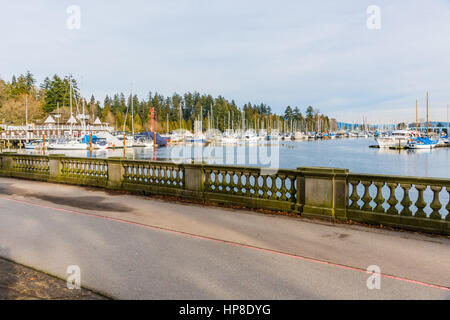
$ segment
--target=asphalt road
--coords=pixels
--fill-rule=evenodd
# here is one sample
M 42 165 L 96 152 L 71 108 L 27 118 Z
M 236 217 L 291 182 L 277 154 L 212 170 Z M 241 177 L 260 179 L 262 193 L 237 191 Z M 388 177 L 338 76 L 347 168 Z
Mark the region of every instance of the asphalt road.
M 50 184 L 22 182 L 11 179 L 0 179 L 0 185 L 8 185 L 11 189 L 0 192 L 0 255 L 62 278 L 67 278 L 66 268 L 70 265 L 79 265 L 82 286 L 115 298 L 124 299 L 450 299 L 449 278 L 450 255 L 448 238 L 429 241 L 398 233 L 397 240 L 404 243 L 405 255 L 403 262 L 405 274 L 395 271 L 401 261 L 391 267 L 376 251 L 372 256 L 373 265 L 379 262 L 382 272 L 380 289 L 368 290 L 367 285 L 368 273 L 358 264 L 360 252 L 371 247 L 360 242 L 352 245 L 358 248 L 353 257 L 342 247 L 343 254 L 335 249 L 342 245 L 335 237 L 323 238 L 320 243 L 308 242 L 293 245 L 289 227 L 280 232 L 272 241 L 266 240 L 261 243 L 219 230 L 201 230 L 196 225 L 198 211 L 207 210 L 219 224 L 223 219 L 244 223 L 248 236 L 253 234 L 251 222 L 256 230 L 264 223 L 275 225 L 302 225 L 306 229 L 324 229 L 323 233 L 333 235 L 330 228 L 339 234 L 345 234 L 346 241 L 353 236 L 365 237 L 367 243 L 396 238 L 388 231 L 386 235 L 338 226 L 322 225 L 289 218 L 249 214 L 217 208 L 201 208 L 187 204 L 170 204 L 173 211 L 182 216 L 190 217 L 192 224 L 170 225 L 158 223 L 158 214 L 164 222 L 166 208 L 161 200 L 146 200 L 148 205 L 141 210 L 131 210 L 133 218 L 126 215 L 120 206 L 143 201 L 140 197 L 121 195 L 108 195 L 100 191 L 93 191 L 71 186 L 50 185 L 69 197 L 94 196 L 110 197 L 113 204 L 108 210 L 79 208 L 50 199 L 29 195 L 21 194 L 18 189 L 37 190 Z M 428 267 L 435 272 L 431 277 L 419 275 Z M 399 244 L 393 243 L 391 247 L 378 248 L 388 254 Z M 426 261 L 430 250 L 437 259 Z M 315 244 L 321 257 L 313 257 Z M 153 217 L 150 222 L 144 218 L 148 215 Z M 327 245 L 331 254 L 325 256 Z M 302 244 L 308 254 L 302 254 Z M 267 225 L 267 234 L 273 232 Z

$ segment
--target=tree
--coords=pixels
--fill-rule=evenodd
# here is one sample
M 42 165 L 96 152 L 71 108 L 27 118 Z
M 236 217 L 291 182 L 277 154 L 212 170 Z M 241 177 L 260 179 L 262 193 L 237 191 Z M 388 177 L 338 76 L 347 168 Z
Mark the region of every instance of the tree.
M 14 124 L 25 124 L 26 120 L 26 112 L 28 115 L 28 121 L 33 122 L 43 118 L 44 114 L 39 102 L 33 97 L 26 94 L 23 94 L 18 97 L 14 99 L 9 99 L 5 101 L 0 109 L 0 121 L 7 123 Z M 26 107 L 28 104 L 28 108 Z
M 293 112 L 291 107 L 289 106 L 287 106 L 285 110 L 284 115 L 285 120 L 288 120 L 289 121 L 293 119 Z
M 114 126 L 115 124 L 115 119 L 114 115 L 111 111 L 109 105 L 106 105 L 103 109 L 101 115 L 101 121 L 105 123 L 107 123 Z
M 74 100 L 79 100 L 80 96 L 78 86 L 76 80 L 67 75 L 64 79 L 55 74 L 52 79 L 45 78 L 44 82 L 41 86 L 45 96 L 43 110 L 48 113 L 54 111 L 58 106 L 69 106 L 71 101 L 70 100 L 70 89 L 72 84 L 72 105 L 74 102 Z

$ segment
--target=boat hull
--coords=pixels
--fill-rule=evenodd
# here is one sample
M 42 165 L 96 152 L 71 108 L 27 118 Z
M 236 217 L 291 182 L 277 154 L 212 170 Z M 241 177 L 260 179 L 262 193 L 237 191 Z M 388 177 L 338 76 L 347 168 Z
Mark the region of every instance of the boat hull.
M 379 147 L 382 148 L 401 147 L 406 147 L 408 142 L 408 140 L 407 139 L 397 138 L 378 138 L 374 139 L 377 141 Z

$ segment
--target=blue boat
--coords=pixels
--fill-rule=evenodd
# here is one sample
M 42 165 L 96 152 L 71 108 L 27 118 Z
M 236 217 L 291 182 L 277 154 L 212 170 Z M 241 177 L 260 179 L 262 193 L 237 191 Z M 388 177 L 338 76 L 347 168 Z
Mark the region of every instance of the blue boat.
M 407 147 L 411 149 L 430 149 L 436 147 L 438 144 L 439 140 L 432 140 L 428 137 L 421 137 L 410 140 L 407 144 Z

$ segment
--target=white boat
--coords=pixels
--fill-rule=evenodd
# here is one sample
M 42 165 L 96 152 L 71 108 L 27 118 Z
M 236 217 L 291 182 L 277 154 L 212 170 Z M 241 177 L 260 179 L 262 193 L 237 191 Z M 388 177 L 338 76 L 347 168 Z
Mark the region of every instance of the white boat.
M 368 138 L 369 137 L 367 133 L 365 132 L 359 132 L 358 135 L 359 138 Z
M 27 143 L 24 145 L 25 149 L 31 150 L 38 149 L 42 148 L 43 146 L 42 139 L 40 140 L 36 140 L 32 141 L 29 143 Z M 48 143 L 47 140 L 46 143 Z
M 81 142 L 77 140 L 71 140 L 69 141 L 61 140 L 54 143 L 49 143 L 48 147 L 46 147 L 50 150 L 86 150 L 90 148 L 89 144 Z
M 202 133 L 196 133 L 198 134 L 190 135 L 185 136 L 185 142 L 192 143 L 206 143 L 207 140 L 205 135 Z
M 123 140 L 123 135 L 120 139 L 120 136 L 115 136 L 110 133 L 105 131 L 106 132 L 99 132 L 95 135 L 99 138 L 105 139 L 106 143 L 108 149 L 122 148 L 124 147 Z M 126 138 L 126 147 L 131 147 L 133 142 L 132 140 L 127 140 Z
M 408 141 L 415 138 L 415 134 L 413 132 L 405 130 L 394 130 L 391 135 L 384 136 L 378 137 L 375 140 L 377 141 L 378 145 L 380 148 L 401 147 L 407 147 L 407 145 Z
M 243 139 L 248 143 L 254 143 L 260 141 L 260 137 L 257 136 L 253 131 L 249 130 L 244 134 Z
M 302 140 L 307 138 L 307 136 L 305 136 L 302 132 L 296 131 L 294 136 L 294 140 Z
M 154 146 L 154 141 L 150 139 L 145 139 L 144 137 L 140 137 L 135 140 L 134 141 L 132 146 L 135 147 L 153 148 Z

